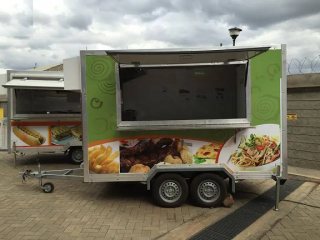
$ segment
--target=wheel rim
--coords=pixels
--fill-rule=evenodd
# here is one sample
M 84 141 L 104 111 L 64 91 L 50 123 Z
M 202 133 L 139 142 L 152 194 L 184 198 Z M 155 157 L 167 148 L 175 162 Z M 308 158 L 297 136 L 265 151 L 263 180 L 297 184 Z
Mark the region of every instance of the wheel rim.
M 72 156 L 73 160 L 77 161 L 79 162 L 83 160 L 83 155 L 82 150 L 79 150 L 77 149 L 72 152 Z
M 206 180 L 200 183 L 198 187 L 198 195 L 201 200 L 207 203 L 211 203 L 216 201 L 219 198 L 220 194 L 220 186 L 214 181 L 210 180 Z
M 46 184 L 48 185 L 45 185 L 45 190 L 46 192 L 50 192 L 52 189 L 51 185 L 50 184 Z
M 171 180 L 169 180 L 162 183 L 159 189 L 159 193 L 162 200 L 166 202 L 171 203 L 176 202 L 181 196 L 182 192 L 180 184 L 178 182 Z

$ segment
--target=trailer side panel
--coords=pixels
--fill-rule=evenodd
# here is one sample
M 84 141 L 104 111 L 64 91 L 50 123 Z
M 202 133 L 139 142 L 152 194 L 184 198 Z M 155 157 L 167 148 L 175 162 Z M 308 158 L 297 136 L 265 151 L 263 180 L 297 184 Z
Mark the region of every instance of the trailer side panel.
M 206 96 L 196 101 L 205 101 L 210 98 L 223 106 L 226 97 L 236 94 L 237 101 L 245 97 L 247 116 L 250 122 L 250 128 L 230 127 L 223 129 L 216 125 L 197 126 L 193 125 L 183 127 L 166 125 L 164 120 L 163 126 L 156 126 L 140 125 L 141 129 L 119 131 L 119 117 L 125 114 L 128 119 L 134 119 L 133 112 L 123 110 L 119 104 L 127 100 L 123 96 L 139 98 L 137 107 L 141 115 L 143 110 L 152 112 L 153 116 L 158 112 L 150 108 L 150 102 L 160 102 L 159 99 L 152 99 L 152 96 L 163 99 L 164 104 L 176 104 L 172 99 L 179 99 L 179 105 L 188 112 L 188 106 L 192 107 L 190 101 L 200 95 L 195 87 L 187 89 L 183 77 L 178 76 L 171 79 L 177 83 L 175 87 L 186 91 L 173 91 L 169 81 L 153 81 L 149 88 L 142 90 L 143 86 L 137 81 L 144 81 L 148 85 L 147 76 L 138 76 L 125 82 L 121 80 L 120 72 L 121 67 L 116 57 L 107 55 L 105 51 L 92 52 L 88 51 L 81 51 L 81 71 L 83 94 L 83 139 L 86 182 L 124 181 L 146 181 L 146 175 L 154 165 L 171 164 L 176 164 L 177 170 L 181 164 L 191 164 L 195 166 L 217 164 L 226 164 L 233 172 L 236 179 L 267 179 L 272 177 L 276 170 L 278 165 L 282 166 L 282 158 L 286 156 L 284 138 L 281 128 L 284 123 L 281 114 L 286 114 L 282 110 L 284 97 L 280 95 L 283 88 L 282 81 L 286 81 L 282 65 L 282 49 L 272 49 L 250 59 L 246 77 L 237 77 L 234 83 L 239 91 L 234 91 L 230 95 L 228 86 L 213 79 L 218 86 L 215 91 L 202 94 Z M 191 82 L 195 79 L 199 81 L 209 81 L 202 78 L 204 74 L 197 72 L 193 78 L 186 76 Z M 163 75 L 167 77 L 172 76 L 166 73 L 163 68 Z M 159 107 L 159 111 L 165 113 L 165 109 Z M 169 113 L 176 118 L 175 112 Z M 238 73 L 246 72 L 239 69 Z M 225 76 L 220 72 L 221 79 Z M 228 122 L 228 118 L 221 121 Z M 241 112 L 238 107 L 235 111 Z M 213 110 L 210 116 L 215 115 Z M 183 113 L 181 109 L 176 110 Z

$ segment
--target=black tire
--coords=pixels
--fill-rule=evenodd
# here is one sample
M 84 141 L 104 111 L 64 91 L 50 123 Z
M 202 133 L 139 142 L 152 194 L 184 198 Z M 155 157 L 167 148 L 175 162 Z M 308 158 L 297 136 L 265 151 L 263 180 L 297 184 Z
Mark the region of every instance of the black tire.
M 83 153 L 82 148 L 78 147 L 74 148 L 71 148 L 69 151 L 68 155 L 69 159 L 72 164 L 81 164 L 83 161 Z
M 48 182 L 48 183 L 43 184 L 43 188 L 44 186 L 43 191 L 45 193 L 52 193 L 54 189 L 54 185 L 52 183 Z
M 186 200 L 188 196 L 188 186 L 184 178 L 181 176 L 177 174 L 163 174 L 156 178 L 155 180 L 152 187 L 152 191 L 153 197 L 155 201 L 160 207 L 171 208 L 180 207 Z M 165 187 L 167 191 L 174 191 L 172 192 L 165 192 Z M 171 194 L 174 194 L 174 196 L 170 197 Z
M 195 204 L 201 207 L 217 207 L 221 205 L 225 198 L 227 194 L 227 189 L 226 185 L 221 177 L 215 174 L 207 173 L 203 174 L 201 174 L 195 177 L 192 182 L 190 188 L 190 190 L 191 196 Z M 203 192 L 205 191 L 204 187 L 205 188 L 210 191 L 208 192 Z

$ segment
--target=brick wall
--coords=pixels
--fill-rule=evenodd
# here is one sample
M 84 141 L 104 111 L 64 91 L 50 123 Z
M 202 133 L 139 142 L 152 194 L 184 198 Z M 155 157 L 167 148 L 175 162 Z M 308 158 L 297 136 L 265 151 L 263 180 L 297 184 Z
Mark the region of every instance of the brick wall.
M 299 74 L 297 75 L 292 75 L 288 76 L 288 88 L 287 92 L 288 96 L 287 103 L 287 109 L 288 113 L 297 114 L 297 120 L 288 120 L 288 158 L 289 166 L 301 167 L 320 170 L 320 74 Z

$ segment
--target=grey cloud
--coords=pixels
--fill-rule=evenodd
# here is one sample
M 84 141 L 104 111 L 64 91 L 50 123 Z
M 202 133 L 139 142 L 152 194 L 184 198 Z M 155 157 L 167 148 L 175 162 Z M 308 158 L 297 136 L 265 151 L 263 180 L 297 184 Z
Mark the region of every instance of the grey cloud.
M 171 0 L 164 0 L 160 1 L 156 0 L 147 0 L 131 1 L 119 0 L 115 3 L 114 1 L 108 0 L 90 0 L 82 2 L 83 8 L 79 9 L 79 2 L 76 0 L 71 0 L 66 2 L 66 3 L 72 12 L 76 12 L 79 17 L 82 17 L 88 15 L 92 15 L 98 20 L 102 22 L 115 22 L 122 21 L 124 16 L 132 16 L 143 21 L 150 21 L 154 20 L 171 11 L 174 11 L 174 7 Z
M 212 26 L 200 23 L 195 25 L 195 24 L 192 25 L 187 23 L 186 25 L 177 27 L 174 23 L 165 28 L 160 25 L 153 26 L 147 29 L 146 33 L 146 38 L 152 40 L 156 40 L 171 43 L 177 46 L 186 46 L 184 47 L 193 46 L 213 46 L 213 45 L 217 46 L 221 43 L 225 44 L 230 43 L 230 38 L 227 31 L 223 32 L 218 30 L 213 29 Z
M 37 11 L 35 11 L 34 14 L 34 24 L 38 24 L 46 26 L 50 25 L 52 20 L 49 16 Z
M 18 26 L 12 25 L 11 36 L 18 35 L 14 40 L 20 43 L 1 42 L 0 47 L 4 56 L 11 56 L 10 59 L 3 59 L 3 68 L 31 69 L 36 61 L 39 66 L 59 62 L 64 58 L 79 54 L 79 49 L 97 49 L 97 45 L 101 44 L 116 48 L 122 48 L 158 42 L 162 45 L 173 47 L 206 46 L 230 45 L 232 42 L 227 29 L 234 26 L 250 28 L 243 32 L 237 40 L 239 44 L 249 42 L 261 44 L 269 44 L 274 41 L 284 43 L 297 43 L 286 36 L 276 33 L 277 40 L 272 37 L 273 30 L 283 31 L 288 30 L 288 35 L 297 35 L 307 28 L 319 29 L 320 25 L 319 18 L 320 0 L 309 0 L 307 4 L 303 1 L 273 0 L 257 1 L 249 0 L 217 0 L 213 1 L 205 0 L 142 0 L 130 1 L 120 0 L 116 2 L 109 0 L 69 0 L 62 2 L 72 14 L 53 16 L 47 15 L 43 12 L 34 12 L 34 25 L 39 26 L 33 34 L 28 15 L 32 8 L 20 15 L 26 23 Z M 16 16 L 0 13 L 0 21 L 4 22 L 14 18 Z M 98 33 L 90 31 L 90 26 L 97 23 L 102 26 Z M 133 24 L 137 27 L 142 26 L 136 33 L 128 28 L 128 24 Z M 23 49 L 30 47 L 30 51 L 24 52 L 15 51 L 10 48 Z M 260 34 L 267 35 L 266 39 L 254 41 Z M 299 56 L 305 51 L 292 51 Z M 315 37 L 312 41 L 319 41 Z M 305 47 L 311 48 L 306 43 Z M 317 47 L 312 48 L 318 51 Z
M 319 32 L 320 26 L 320 9 L 318 13 L 318 14 L 311 15 L 301 19 L 299 19 L 292 24 L 292 22 L 288 22 L 287 26 L 288 34 L 292 33 L 297 31 L 309 29 L 310 30 Z
M 51 54 L 45 53 L 40 54 L 31 50 L 32 51 L 27 51 L 22 54 L 16 54 L 18 53 L 12 50 L 7 51 L 7 53 L 12 57 L 8 58 L 2 59 L 2 65 L 1 67 L 6 69 L 23 70 L 32 69 L 35 65 L 36 62 L 38 66 L 42 66 L 47 65 L 54 64 L 61 61 L 61 58 L 56 59 L 55 56 L 51 56 Z
M 98 18 L 100 14 L 106 19 L 110 20 L 108 13 L 114 13 L 118 14 L 118 19 L 112 19 L 116 21 L 124 15 L 129 15 L 141 20 L 142 22 L 155 20 L 169 13 L 183 13 L 190 16 L 191 19 L 198 13 L 203 15 L 207 21 L 211 19 L 222 20 L 227 24 L 231 26 L 247 26 L 252 29 L 256 29 L 266 27 L 274 24 L 292 19 L 296 19 L 310 15 L 319 13 L 320 5 L 320 0 L 309 0 L 307 3 L 303 1 L 281 0 L 272 0 L 266 1 L 248 0 L 244 1 L 234 0 L 220 0 L 216 1 L 200 0 L 167 0 L 163 1 L 153 0 L 119 1 L 115 5 L 113 1 L 99 0 L 92 0 L 83 2 L 85 9 L 84 11 L 88 13 L 91 11 Z M 77 1 L 68 1 L 68 5 L 75 10 L 78 6 Z
M 24 40 L 29 36 L 33 34 L 32 28 L 33 22 L 33 9 L 32 0 L 27 0 L 25 1 L 21 1 L 21 4 L 19 4 L 19 9 L 22 9 L 18 12 L 11 13 L 10 11 L 4 12 L 0 12 L 0 21 L 2 24 L 0 31 L 1 31 L 0 35 L 3 36 L 9 36 L 15 39 L 19 39 Z M 17 4 L 14 5 L 10 7 L 18 8 Z M 1 9 L 4 10 L 6 9 Z
M 20 70 L 24 70 L 33 68 L 34 64 L 31 60 L 27 61 L 26 60 L 25 58 L 18 58 L 18 55 L 17 57 L 13 57 L 4 59 L 3 62 L 3 66 L 1 67 L 8 69 Z
M 60 25 L 61 26 L 67 28 L 74 28 L 80 30 L 87 30 L 90 25 L 91 25 L 92 21 L 92 15 L 73 14 L 71 16 L 67 16 L 63 15 L 58 16 L 58 21 Z
M 21 11 L 11 15 L 11 20 L 15 20 L 18 22 L 19 26 L 28 27 L 32 26 L 33 24 L 33 0 L 23 0 L 18 4 L 23 6 L 23 10 L 21 10 Z M 17 7 L 16 5 L 15 7 Z
M 8 50 L 6 49 L 10 48 L 10 44 L 8 43 L 6 44 L 0 44 L 0 49 L 3 50 Z
M 160 17 L 166 14 L 167 14 L 167 9 L 165 8 L 159 8 L 154 11 L 140 14 L 139 17 L 140 17 L 142 21 L 148 21 L 146 22 L 152 21 L 159 18 Z
M 140 0 L 134 1 L 118 0 L 116 5 L 114 1 L 108 0 L 92 0 L 83 2 L 86 10 L 91 9 L 99 10 L 97 12 L 101 11 L 106 12 L 114 12 L 126 14 L 131 15 L 138 15 L 142 14 L 151 13 L 155 10 L 161 8 L 169 10 L 173 5 L 171 0 L 164 0 L 160 1 L 156 0 Z M 68 3 L 72 7 L 74 7 L 78 4 L 73 4 L 77 1 L 69 1 Z
M 29 39 L 31 37 L 29 36 L 23 36 L 19 35 L 21 36 L 13 36 L 13 38 L 23 40 Z
M 30 45 L 28 45 L 31 49 L 36 50 L 51 50 L 50 43 L 51 42 L 47 41 L 33 39 L 33 41 L 28 44 Z
M 7 23 L 9 23 L 11 19 L 11 17 L 8 13 L 2 12 L 0 12 L 0 21 L 2 24 Z
M 297 19 L 306 16 L 317 14 L 319 13 L 320 5 L 320 0 L 309 0 L 307 3 L 303 1 L 279 0 L 260 1 L 252 0 L 244 2 L 244 1 L 233 0 L 215 1 L 206 1 L 202 0 L 202 11 L 209 16 L 214 16 L 215 18 L 216 9 L 220 9 L 220 15 L 225 15 L 227 23 L 231 26 L 237 26 L 244 25 L 249 27 L 252 29 L 256 29 L 261 28 L 292 19 Z
M 33 12 L 26 12 L 28 13 L 23 13 L 17 14 L 17 17 L 19 24 L 25 27 L 29 27 L 33 25 Z
M 161 29 L 152 29 L 147 25 L 146 37 L 155 40 L 159 40 L 175 44 L 192 45 L 201 43 L 224 42 L 228 42 L 229 37 L 227 32 L 222 33 L 223 36 L 218 35 L 202 38 L 200 33 L 201 29 L 207 33 L 204 34 L 212 33 L 214 26 L 210 26 L 202 27 L 208 22 L 214 20 L 231 27 L 236 26 L 247 26 L 250 30 L 255 30 L 268 27 L 281 22 L 306 16 L 318 13 L 320 8 L 320 0 L 310 0 L 307 5 L 302 1 L 277 0 L 261 1 L 249 0 L 245 2 L 237 0 L 222 0 L 214 1 L 200 0 L 196 1 L 188 0 L 167 0 L 163 1 L 151 0 L 143 0 L 129 1 L 119 0 L 115 5 L 113 1 L 99 0 L 90 0 L 83 2 L 83 8 L 79 8 L 79 2 L 70 0 L 66 2 L 71 11 L 77 14 L 73 19 L 80 19 L 88 15 L 93 16 L 94 21 L 109 25 L 126 24 L 125 16 L 130 16 L 134 19 L 140 21 L 141 25 L 144 26 L 157 20 L 163 20 L 169 14 L 174 14 L 178 17 L 172 21 L 168 30 L 161 33 Z M 84 19 L 78 21 L 69 19 L 65 25 L 60 21 L 61 26 L 82 29 L 86 29 L 89 22 Z M 182 27 L 176 24 L 182 21 L 179 17 L 180 14 L 188 17 L 190 22 L 184 22 L 188 26 Z M 181 37 L 187 31 L 190 37 Z M 112 34 L 109 28 L 105 31 Z M 197 21 L 199 25 L 191 25 Z M 198 39 L 192 40 L 193 36 Z

